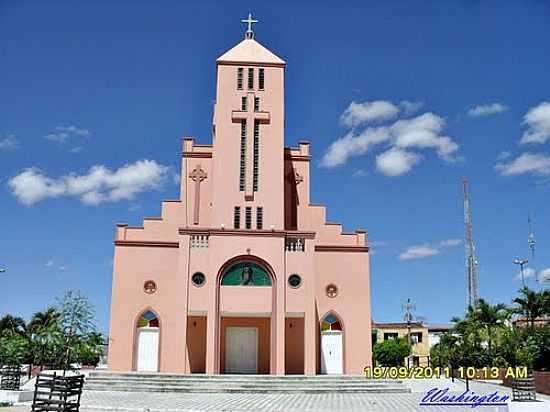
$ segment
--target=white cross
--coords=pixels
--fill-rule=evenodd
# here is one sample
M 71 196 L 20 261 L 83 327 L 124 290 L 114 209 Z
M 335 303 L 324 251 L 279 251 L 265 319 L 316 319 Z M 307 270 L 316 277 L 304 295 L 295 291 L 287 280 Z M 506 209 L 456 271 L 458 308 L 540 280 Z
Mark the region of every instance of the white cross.
M 254 23 L 258 23 L 260 21 L 256 20 L 253 20 L 251 14 L 252 13 L 249 13 L 248 18 L 240 21 L 243 23 L 247 23 L 248 27 L 246 33 L 245 31 L 245 36 L 247 39 L 251 39 L 255 36 L 254 35 L 252 28 L 252 24 Z

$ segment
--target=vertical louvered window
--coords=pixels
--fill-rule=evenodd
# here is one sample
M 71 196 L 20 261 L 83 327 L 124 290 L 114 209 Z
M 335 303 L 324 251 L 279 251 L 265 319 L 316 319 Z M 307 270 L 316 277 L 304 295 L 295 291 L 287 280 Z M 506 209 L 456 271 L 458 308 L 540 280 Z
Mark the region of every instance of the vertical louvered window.
M 247 111 L 247 97 L 245 96 L 244 95 L 241 99 L 241 111 Z
M 238 68 L 237 75 L 237 88 L 238 90 L 242 90 L 243 89 L 243 85 L 244 69 L 242 68 Z
M 264 70 L 265 69 L 261 68 L 259 70 L 259 90 L 264 90 L 265 77 Z
M 253 68 L 249 68 L 248 71 L 248 89 L 251 90 L 254 88 L 254 70 Z
M 259 132 L 259 121 L 255 119 L 254 124 L 254 129 L 253 152 L 253 191 L 258 191 L 259 181 L 259 137 L 260 139 Z
M 255 97 L 254 100 L 254 110 L 255 112 L 259 112 L 260 110 L 260 99 L 259 97 Z
M 250 207 L 246 207 L 245 212 L 245 228 L 247 229 L 251 229 L 252 227 L 252 208 Z
M 263 229 L 263 207 L 258 207 L 256 211 L 256 225 L 259 230 Z
M 245 188 L 245 182 L 246 160 L 246 120 L 242 119 L 241 122 L 241 134 L 240 157 L 240 163 L 239 186 L 239 190 L 244 192 Z
M 240 211 L 240 207 L 236 206 L 234 209 L 234 229 L 240 229 L 240 218 L 241 220 Z

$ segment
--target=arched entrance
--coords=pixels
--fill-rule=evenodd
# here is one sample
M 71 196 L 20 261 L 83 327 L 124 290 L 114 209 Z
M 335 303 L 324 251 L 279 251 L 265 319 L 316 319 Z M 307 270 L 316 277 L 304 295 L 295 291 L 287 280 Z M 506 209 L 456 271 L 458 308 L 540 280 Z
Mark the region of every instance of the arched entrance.
M 248 255 L 235 258 L 225 264 L 220 271 L 217 286 L 217 362 L 219 373 L 268 374 L 272 371 L 272 353 L 274 349 L 275 325 L 276 321 L 273 317 L 275 304 L 275 278 L 269 265 L 258 258 Z
M 342 323 L 335 313 L 330 312 L 325 316 L 321 322 L 321 374 L 343 374 L 343 330 Z
M 136 330 L 136 353 L 135 368 L 137 371 L 158 372 L 159 368 L 159 351 L 160 329 L 159 320 L 156 314 L 152 310 L 147 310 L 142 314 L 138 320 Z

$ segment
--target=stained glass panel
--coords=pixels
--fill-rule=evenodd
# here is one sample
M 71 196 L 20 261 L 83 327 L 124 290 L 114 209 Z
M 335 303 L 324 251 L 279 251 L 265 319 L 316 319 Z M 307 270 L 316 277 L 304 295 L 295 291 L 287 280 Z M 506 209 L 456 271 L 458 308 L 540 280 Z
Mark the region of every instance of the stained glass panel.
M 271 286 L 272 284 L 271 279 L 265 269 L 253 262 L 241 262 L 232 266 L 223 276 L 221 284 L 223 286 Z
M 137 327 L 139 328 L 146 327 L 159 327 L 159 322 L 157 317 L 155 313 L 151 311 L 146 311 L 141 317 L 138 321 Z

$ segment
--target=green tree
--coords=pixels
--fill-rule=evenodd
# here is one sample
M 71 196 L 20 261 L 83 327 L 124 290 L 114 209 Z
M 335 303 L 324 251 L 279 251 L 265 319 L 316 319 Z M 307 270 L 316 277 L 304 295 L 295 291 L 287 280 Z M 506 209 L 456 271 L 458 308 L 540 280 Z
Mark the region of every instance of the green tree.
M 66 368 L 69 368 L 72 363 L 78 361 L 78 351 L 83 342 L 92 334 L 96 332 L 94 321 L 94 309 L 89 300 L 78 291 L 67 291 L 62 298 L 58 300 L 57 309 L 59 313 L 59 324 L 64 334 L 65 342 L 65 353 L 64 357 Z
M 377 365 L 391 367 L 389 366 L 402 366 L 405 358 L 411 353 L 411 345 L 402 338 L 397 339 L 392 339 L 377 343 L 373 346 L 373 355 Z
M 60 314 L 55 308 L 51 307 L 39 312 L 35 313 L 32 317 L 28 325 L 28 335 L 31 346 L 32 358 L 32 363 L 39 366 L 43 369 L 44 365 L 58 366 L 60 353 L 60 349 L 63 344 L 63 335 L 59 321 Z
M 487 336 L 488 351 L 492 353 L 493 346 L 495 339 L 495 331 L 504 327 L 506 321 L 510 319 L 510 311 L 508 307 L 501 303 L 494 305 L 491 304 L 482 299 L 479 299 L 478 303 L 471 313 L 474 320 L 478 322 L 480 326 L 484 328 Z
M 514 303 L 518 306 L 514 308 L 513 312 L 524 316 L 528 320 L 531 326 L 533 326 L 536 319 L 542 316 L 545 310 L 545 301 L 542 293 L 538 293 L 524 286 L 520 291 L 521 296 L 514 299 Z
M 24 319 L 20 317 L 15 317 L 9 314 L 7 314 L 0 319 L 0 336 L 10 335 L 14 334 L 25 335 L 26 329 L 26 325 Z
M 20 366 L 28 356 L 29 350 L 29 342 L 23 335 L 17 334 L 6 334 L 0 337 L 0 365 Z

